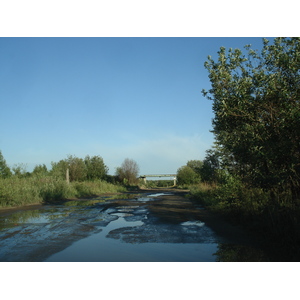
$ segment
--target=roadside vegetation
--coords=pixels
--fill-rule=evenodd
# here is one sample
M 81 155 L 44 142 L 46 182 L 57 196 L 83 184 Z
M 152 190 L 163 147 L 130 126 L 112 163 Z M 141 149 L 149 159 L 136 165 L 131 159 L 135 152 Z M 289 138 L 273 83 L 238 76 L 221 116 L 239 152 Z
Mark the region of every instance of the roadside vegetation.
M 139 183 L 139 186 L 142 188 L 173 188 L 174 186 L 174 180 L 147 180 L 146 184 L 142 178 Z
M 220 213 L 234 223 L 243 225 L 257 236 L 277 260 L 299 260 L 300 256 L 300 107 L 300 38 L 276 38 L 272 45 L 264 38 L 262 53 L 252 49 L 250 45 L 245 46 L 245 53 L 239 49 L 226 49 L 221 47 L 216 61 L 209 56 L 205 66 L 208 71 L 212 89 L 202 92 L 212 103 L 215 116 L 213 120 L 213 132 L 215 136 L 215 146 L 208 151 L 200 169 L 194 171 L 200 178 L 198 184 L 192 182 L 191 170 L 184 178 L 190 178 L 190 194 L 198 201 L 207 207 Z M 187 185 L 186 180 L 178 180 L 179 184 Z M 181 168 L 178 175 L 183 174 Z M 183 168 L 187 170 L 188 164 Z
M 52 166 L 51 171 L 47 169 L 46 165 L 37 165 L 31 173 L 26 171 L 26 169 L 22 164 L 11 168 L 10 170 L 0 150 L 0 207 L 10 207 L 19 206 L 36 203 L 44 203 L 60 201 L 60 200 L 96 196 L 105 193 L 112 193 L 125 192 L 132 189 L 126 178 L 121 178 L 118 174 L 114 176 L 108 175 L 108 168 L 104 163 L 102 157 L 98 156 L 87 156 L 83 159 L 70 155 L 65 159 L 58 162 L 52 162 Z M 132 174 L 128 173 L 132 177 Z
M 139 171 L 139 167 L 137 163 L 134 160 L 126 158 L 123 162 L 121 166 L 116 169 L 116 175 L 118 179 L 126 185 L 134 185 L 138 184 L 139 180 L 138 177 Z

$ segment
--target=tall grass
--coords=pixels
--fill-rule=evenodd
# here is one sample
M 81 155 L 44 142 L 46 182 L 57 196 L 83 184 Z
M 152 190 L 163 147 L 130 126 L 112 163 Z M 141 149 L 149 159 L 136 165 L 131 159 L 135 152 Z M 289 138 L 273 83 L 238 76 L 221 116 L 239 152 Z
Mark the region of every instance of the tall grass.
M 108 183 L 104 181 L 100 181 L 72 182 L 69 184 L 64 180 L 49 176 L 32 176 L 34 177 L 25 178 L 11 177 L 13 178 L 0 179 L 0 207 L 10 207 L 36 203 L 42 203 L 59 200 L 73 198 L 87 197 L 99 195 L 105 193 L 125 192 L 126 188 L 120 185 Z
M 40 192 L 38 186 L 29 179 L 23 179 L 16 177 L 14 178 L 0 179 L 0 206 L 2 207 L 17 206 L 26 204 L 35 203 L 41 202 Z
M 75 191 L 75 197 L 83 197 L 94 196 L 99 195 L 105 193 L 110 193 L 125 192 L 127 191 L 126 187 L 122 186 L 123 185 L 109 183 L 105 181 L 97 180 L 94 181 L 76 182 L 74 182 L 70 183 L 70 187 L 74 189 Z

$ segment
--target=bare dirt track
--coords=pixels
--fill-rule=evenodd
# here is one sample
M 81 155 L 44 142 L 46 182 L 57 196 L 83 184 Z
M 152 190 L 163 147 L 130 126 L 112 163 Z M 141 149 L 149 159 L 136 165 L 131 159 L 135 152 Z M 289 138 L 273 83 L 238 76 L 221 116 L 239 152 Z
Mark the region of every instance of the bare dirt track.
M 179 223 L 192 220 L 196 220 L 204 222 L 211 228 L 225 241 L 233 243 L 249 245 L 253 245 L 255 243 L 242 228 L 231 224 L 219 215 L 216 214 L 205 209 L 190 198 L 187 190 L 184 191 L 176 189 L 167 189 L 165 190 L 161 189 L 152 191 L 156 193 L 160 193 L 165 192 L 171 195 L 167 195 L 157 196 L 158 200 L 149 203 L 148 207 L 151 212 L 163 221 L 175 223 Z

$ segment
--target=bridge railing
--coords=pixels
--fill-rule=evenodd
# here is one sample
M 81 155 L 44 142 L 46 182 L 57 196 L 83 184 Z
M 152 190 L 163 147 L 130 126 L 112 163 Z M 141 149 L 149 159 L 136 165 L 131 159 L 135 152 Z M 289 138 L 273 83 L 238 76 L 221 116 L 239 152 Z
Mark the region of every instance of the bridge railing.
M 148 177 L 154 177 L 158 178 L 165 177 L 173 177 L 174 181 L 174 187 L 176 184 L 177 178 L 177 174 L 152 174 L 148 175 L 141 175 L 140 177 L 142 180 L 143 178 L 145 183 L 147 182 L 146 179 Z

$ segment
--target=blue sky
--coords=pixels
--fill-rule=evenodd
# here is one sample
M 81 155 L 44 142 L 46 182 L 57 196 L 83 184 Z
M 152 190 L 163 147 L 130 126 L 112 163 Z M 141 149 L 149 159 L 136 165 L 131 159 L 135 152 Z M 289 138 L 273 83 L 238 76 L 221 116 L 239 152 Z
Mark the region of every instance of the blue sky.
M 68 154 L 83 158 L 87 155 L 101 155 L 111 175 L 125 158 L 134 159 L 139 165 L 141 174 L 162 173 L 173 173 L 190 159 L 204 159 L 206 150 L 213 145 L 213 137 L 211 123 L 213 117 L 211 102 L 202 96 L 201 91 L 210 87 L 207 71 L 203 65 L 208 55 L 217 58 L 217 52 L 221 46 L 239 48 L 250 43 L 256 50 L 262 47 L 262 38 L 187 38 L 89 38 L 0 38 L 0 77 L 1 81 L 0 98 L 1 103 L 0 118 L 0 149 L 7 163 L 11 167 L 19 163 L 24 163 L 30 172 L 36 164 L 46 164 L 49 169 L 52 162 L 66 158 Z

